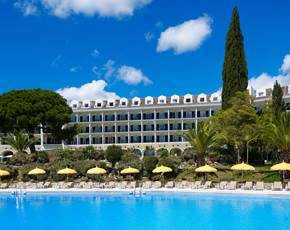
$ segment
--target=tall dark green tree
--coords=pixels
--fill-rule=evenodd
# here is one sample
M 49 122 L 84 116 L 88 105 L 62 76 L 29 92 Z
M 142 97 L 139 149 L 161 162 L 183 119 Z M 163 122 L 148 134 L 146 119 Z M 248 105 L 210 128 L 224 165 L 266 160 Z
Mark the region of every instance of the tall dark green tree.
M 237 6 L 233 10 L 231 21 L 227 34 L 225 48 L 225 52 L 223 68 L 222 76 L 223 80 L 222 99 L 222 109 L 226 109 L 229 108 L 230 104 L 229 102 L 231 98 L 235 96 L 237 91 L 244 91 L 247 89 L 248 81 L 248 71 L 246 57 L 244 48 L 243 35 L 240 26 L 239 14 Z
M 278 83 L 277 81 L 276 81 L 273 88 L 272 97 L 272 108 L 273 114 L 275 119 L 278 119 L 280 117 L 281 113 L 286 111 L 285 102 L 284 104 L 283 96 L 283 92 L 282 88 Z

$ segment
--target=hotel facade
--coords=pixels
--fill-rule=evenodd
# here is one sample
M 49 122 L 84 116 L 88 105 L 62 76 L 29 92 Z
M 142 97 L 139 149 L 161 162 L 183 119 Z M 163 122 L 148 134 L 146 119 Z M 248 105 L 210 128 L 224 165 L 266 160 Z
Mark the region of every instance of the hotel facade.
M 179 148 L 182 150 L 191 146 L 185 141 L 184 141 L 181 134 L 185 132 L 190 128 L 197 128 L 198 123 L 209 118 L 221 108 L 221 97 L 220 93 L 214 93 L 209 95 L 203 93 L 198 95 L 187 94 L 183 96 L 173 95 L 169 97 L 162 95 L 156 98 L 149 96 L 143 98 L 135 97 L 131 99 L 123 98 L 116 100 L 97 100 L 71 101 L 69 104 L 73 110 L 72 119 L 70 125 L 79 124 L 81 131 L 74 139 L 73 143 L 68 144 L 76 147 L 81 146 L 92 145 L 100 149 L 106 149 L 107 146 L 114 144 L 123 146 L 125 148 L 136 148 L 142 151 L 147 147 L 152 147 L 156 149 L 165 148 L 169 150 L 173 148 Z M 272 89 L 257 90 L 251 89 L 249 91 L 254 98 L 254 104 L 258 110 L 266 101 L 271 99 Z M 289 87 L 283 87 L 285 102 L 288 108 L 290 104 L 290 96 Z

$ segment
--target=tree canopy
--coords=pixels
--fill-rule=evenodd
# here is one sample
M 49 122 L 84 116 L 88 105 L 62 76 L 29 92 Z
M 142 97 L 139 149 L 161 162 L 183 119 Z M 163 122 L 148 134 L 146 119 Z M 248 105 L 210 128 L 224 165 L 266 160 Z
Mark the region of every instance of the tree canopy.
M 35 129 L 41 124 L 45 127 L 49 127 L 51 132 L 54 134 L 56 134 L 61 131 L 62 126 L 70 121 L 70 117 L 72 112 L 71 108 L 68 106 L 66 101 L 63 97 L 56 93 L 52 91 L 39 89 L 35 89 L 31 90 L 16 90 L 0 95 L 0 130 L 5 133 L 8 132 L 21 131 L 19 130 L 25 131 L 29 133 L 34 133 Z
M 223 136 L 226 144 L 234 146 L 240 151 L 245 147 L 248 141 L 252 139 L 256 136 L 259 125 L 258 116 L 252 103 L 252 99 L 248 92 L 244 91 L 245 92 L 237 92 L 235 97 L 231 98 L 229 102 L 229 109 L 218 112 L 212 119 L 213 125 L 215 126 L 218 133 Z
M 285 104 L 283 98 L 283 91 L 281 87 L 278 83 L 277 81 L 276 81 L 273 88 L 272 97 L 272 108 L 273 114 L 275 119 L 279 119 L 282 112 L 286 111 Z
M 248 81 L 248 71 L 246 57 L 244 47 L 243 35 L 240 26 L 239 14 L 237 6 L 233 10 L 231 21 L 227 34 L 226 39 L 224 59 L 223 69 L 222 74 L 223 81 L 222 94 L 222 109 L 226 109 L 230 106 L 229 102 L 231 98 L 235 96 L 236 92 L 240 91 L 244 91 L 247 89 Z

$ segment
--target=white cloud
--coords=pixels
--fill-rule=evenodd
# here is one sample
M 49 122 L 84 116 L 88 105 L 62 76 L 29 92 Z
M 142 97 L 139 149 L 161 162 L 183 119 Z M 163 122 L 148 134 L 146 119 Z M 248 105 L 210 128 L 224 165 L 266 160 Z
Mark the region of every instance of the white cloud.
M 32 16 L 38 15 L 39 12 L 34 0 L 27 0 L 23 1 L 18 1 L 14 3 L 14 7 L 18 8 L 19 9 L 20 9 L 24 16 L 29 16 L 34 15 Z
M 104 78 L 106 79 L 110 78 L 114 73 L 116 69 L 114 65 L 115 65 L 115 61 L 110 59 L 104 64 L 104 71 L 105 69 Z
M 97 76 L 100 77 L 101 73 L 99 72 L 99 68 L 97 66 L 93 66 L 92 68 L 92 72 Z
M 33 3 L 37 1 L 39 6 L 44 10 L 48 11 L 51 14 L 61 18 L 65 18 L 75 14 L 76 15 L 81 15 L 91 16 L 98 15 L 102 17 L 116 17 L 118 18 L 126 16 L 132 16 L 135 10 L 143 7 L 149 4 L 152 0 L 19 0 L 19 2 L 27 2 L 28 4 Z
M 180 54 L 189 51 L 195 50 L 200 47 L 206 38 L 210 35 L 212 31 L 211 26 L 212 20 L 209 16 L 205 15 L 193 20 L 186 21 L 179 25 L 172 27 L 167 28 L 166 30 L 162 32 L 158 41 L 157 52 L 163 52 L 172 49 L 176 54 Z
M 95 49 L 91 52 L 91 56 L 93 57 L 97 57 L 101 54 L 100 53 L 98 49 Z
M 73 66 L 75 67 L 71 67 L 69 70 L 70 73 L 74 73 L 78 72 L 79 68 L 78 66 Z
M 289 71 L 290 73 L 290 54 L 286 54 L 288 55 L 285 55 L 282 66 L 281 65 L 280 71 L 284 74 L 288 73 Z
M 65 98 L 69 101 L 74 100 L 82 100 L 89 99 L 87 100 L 105 99 L 103 100 L 112 99 L 119 99 L 119 96 L 114 92 L 109 92 L 104 89 L 107 87 L 107 83 L 103 80 L 93 80 L 92 82 L 88 83 L 85 84 L 79 87 L 68 87 L 60 89 L 59 88 L 56 92 L 63 96 Z
M 142 81 L 144 84 L 145 85 L 152 84 L 152 82 L 148 77 L 143 74 L 141 70 L 135 68 L 135 67 L 128 66 L 122 65 L 118 70 L 117 80 L 118 79 L 124 81 L 126 84 L 131 85 L 136 85 L 141 83 Z
M 273 88 L 274 84 L 276 81 L 282 86 L 290 85 L 290 55 L 285 55 L 283 62 L 279 70 L 280 70 L 281 74 L 275 75 L 277 76 L 272 76 L 267 73 L 263 73 L 256 77 L 252 77 L 250 80 L 249 78 L 248 87 L 251 87 L 256 90 L 258 89 L 262 90 L 270 88 Z
M 154 38 L 154 34 L 150 32 L 146 32 L 144 35 L 146 41 L 149 42 Z
M 282 86 L 290 85 L 290 73 L 289 73 L 285 75 L 280 75 L 272 76 L 266 73 L 263 73 L 257 77 L 254 77 L 250 79 L 249 78 L 248 87 L 252 87 L 254 89 L 259 89 L 263 90 L 264 89 L 273 88 L 275 82 L 278 81 L 278 83 Z

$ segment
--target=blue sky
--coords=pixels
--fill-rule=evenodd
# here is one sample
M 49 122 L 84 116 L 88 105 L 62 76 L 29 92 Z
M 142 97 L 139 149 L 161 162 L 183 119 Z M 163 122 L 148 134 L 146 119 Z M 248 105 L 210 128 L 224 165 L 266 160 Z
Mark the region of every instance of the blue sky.
M 69 3 L 65 0 L 0 0 L 0 70 L 1 82 L 0 93 L 15 89 L 38 88 L 57 90 L 69 99 L 121 97 L 170 95 L 175 94 L 183 95 L 187 93 L 211 93 L 219 90 L 222 84 L 221 76 L 223 60 L 225 37 L 234 4 L 239 7 L 242 28 L 244 35 L 250 82 L 255 87 L 268 87 L 277 79 L 282 84 L 290 84 L 290 44 L 289 40 L 290 32 L 290 2 L 286 0 L 248 1 L 221 0 L 217 1 L 203 0 L 119 0 L 117 4 L 112 0 L 73 0 Z

